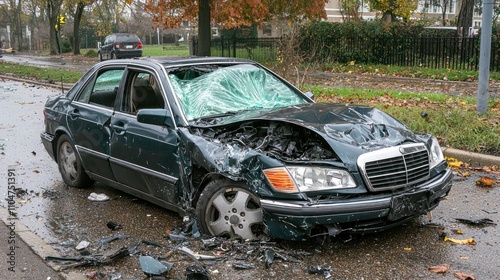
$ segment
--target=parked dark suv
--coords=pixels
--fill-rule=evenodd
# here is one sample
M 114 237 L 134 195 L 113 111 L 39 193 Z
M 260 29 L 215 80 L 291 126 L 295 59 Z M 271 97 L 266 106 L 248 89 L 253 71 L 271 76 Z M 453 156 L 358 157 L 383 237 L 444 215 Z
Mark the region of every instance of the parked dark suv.
M 99 59 L 101 61 L 108 59 L 126 58 L 141 57 L 142 55 L 142 43 L 138 36 L 134 34 L 122 33 L 115 33 L 107 36 L 98 51 Z

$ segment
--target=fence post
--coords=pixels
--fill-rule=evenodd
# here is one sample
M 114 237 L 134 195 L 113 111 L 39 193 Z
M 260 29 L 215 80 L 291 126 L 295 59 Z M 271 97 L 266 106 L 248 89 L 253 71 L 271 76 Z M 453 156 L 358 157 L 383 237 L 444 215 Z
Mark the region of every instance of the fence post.
M 221 42 L 221 57 L 224 57 L 224 46 L 225 48 L 224 43 L 224 36 L 222 35 L 220 36 Z
M 236 36 L 233 32 L 233 57 L 236 57 Z
M 197 52 L 196 54 L 196 41 L 195 43 L 196 38 L 192 37 L 189 41 L 189 52 L 190 56 L 196 56 Z

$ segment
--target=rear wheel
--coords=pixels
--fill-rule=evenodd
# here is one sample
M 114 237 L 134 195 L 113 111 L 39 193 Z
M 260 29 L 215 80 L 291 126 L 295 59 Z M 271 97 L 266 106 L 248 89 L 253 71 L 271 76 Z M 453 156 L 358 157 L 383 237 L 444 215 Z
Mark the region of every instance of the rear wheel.
M 201 230 L 204 232 L 214 236 L 222 236 L 242 238 L 244 240 L 258 240 L 264 238 L 264 228 L 262 214 L 259 198 L 246 188 L 243 184 L 224 179 L 225 180 L 216 180 L 209 183 L 203 191 L 196 205 L 196 212 Z
M 69 186 L 79 188 L 84 188 L 92 185 L 93 182 L 86 173 L 79 159 L 74 146 L 70 139 L 67 135 L 61 135 L 58 141 L 57 147 L 57 159 L 59 170 L 65 183 Z

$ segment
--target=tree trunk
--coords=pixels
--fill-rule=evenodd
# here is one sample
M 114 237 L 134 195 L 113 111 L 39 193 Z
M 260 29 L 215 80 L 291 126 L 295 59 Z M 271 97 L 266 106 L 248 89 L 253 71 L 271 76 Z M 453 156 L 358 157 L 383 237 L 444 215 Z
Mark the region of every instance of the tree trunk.
M 457 21 L 457 28 L 458 34 L 460 37 L 464 37 L 467 35 L 469 27 L 473 26 L 472 25 L 473 14 L 474 4 L 474 0 L 462 0 L 460 10 Z
M 17 34 L 18 38 L 18 51 L 22 51 L 22 38 L 23 38 L 22 33 L 22 29 L 21 6 L 21 0 L 19 0 L 18 3 L 16 15 Z
M 210 0 L 200 0 L 198 10 L 198 51 L 198 56 L 211 56 L 211 38 L 210 15 Z
M 74 41 L 73 48 L 74 52 L 72 52 L 76 55 L 80 55 L 80 45 L 81 41 L 80 32 L 80 25 L 85 5 L 85 1 L 79 1 L 76 8 L 74 19 L 73 33 Z
M 57 35 L 58 37 L 58 33 L 56 29 L 56 25 L 59 29 L 60 26 L 58 22 L 58 18 L 60 14 L 61 0 L 48 0 L 47 3 L 47 14 L 49 21 L 49 34 L 50 54 L 53 55 L 58 54 L 60 50 L 59 49 L 58 40 Z

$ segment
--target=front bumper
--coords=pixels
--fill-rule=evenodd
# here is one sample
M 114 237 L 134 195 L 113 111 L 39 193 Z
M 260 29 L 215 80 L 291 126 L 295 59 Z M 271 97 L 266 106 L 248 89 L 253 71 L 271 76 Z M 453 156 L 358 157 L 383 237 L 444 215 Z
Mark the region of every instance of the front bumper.
M 373 232 L 391 228 L 435 208 L 441 199 L 447 195 L 451 188 L 453 175 L 451 170 L 447 169 L 436 177 L 419 185 L 413 189 L 399 192 L 352 199 L 338 200 L 327 200 L 314 202 L 306 201 L 281 201 L 265 199 L 261 200 L 261 205 L 264 215 L 264 221 L 267 226 L 267 235 L 284 239 L 298 240 L 303 239 L 311 235 L 311 230 L 316 227 L 321 226 L 328 228 L 336 228 L 329 231 L 331 236 L 344 231 L 355 232 Z

